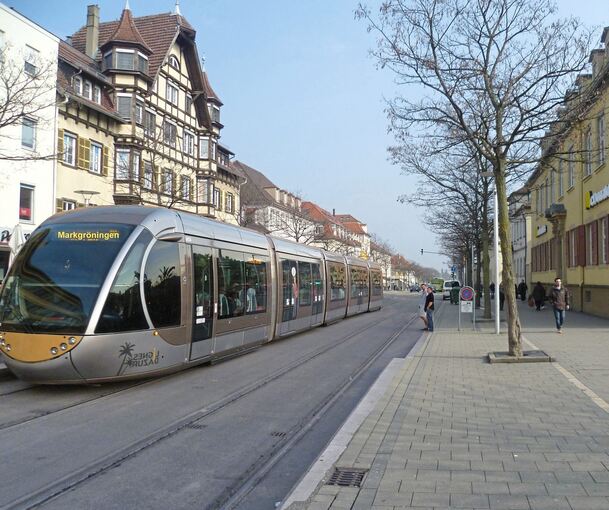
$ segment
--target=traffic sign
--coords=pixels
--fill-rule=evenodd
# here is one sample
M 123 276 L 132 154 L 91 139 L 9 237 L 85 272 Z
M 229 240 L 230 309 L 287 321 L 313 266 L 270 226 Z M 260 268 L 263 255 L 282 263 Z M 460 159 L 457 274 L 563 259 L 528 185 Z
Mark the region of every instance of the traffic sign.
M 473 301 L 474 297 L 474 288 L 465 286 L 460 289 L 460 299 L 463 301 Z

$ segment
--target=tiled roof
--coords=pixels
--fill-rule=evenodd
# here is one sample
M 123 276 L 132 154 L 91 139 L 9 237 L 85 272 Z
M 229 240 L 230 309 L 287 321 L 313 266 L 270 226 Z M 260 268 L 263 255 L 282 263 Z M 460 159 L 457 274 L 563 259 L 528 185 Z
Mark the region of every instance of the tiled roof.
M 121 17 L 115 30 L 104 44 L 111 42 L 134 44 L 139 46 L 149 53 L 153 52 L 143 39 L 133 20 L 130 9 L 124 9 L 122 12 Z
M 251 167 L 239 161 L 233 161 L 230 166 L 238 173 L 248 180 L 241 188 L 241 203 L 245 206 L 265 206 L 274 204 L 272 197 L 263 188 L 276 187 L 265 175 Z
M 152 53 L 149 58 L 149 72 L 152 77 L 156 75 L 172 43 L 176 38 L 181 27 L 185 27 L 194 34 L 194 30 L 181 16 L 170 13 L 152 15 L 132 18 L 133 23 L 146 45 Z M 118 29 L 120 21 L 99 23 L 99 44 L 101 48 Z M 84 53 L 86 42 L 86 25 L 72 35 L 72 45 L 78 50 Z
M 203 89 L 209 99 L 215 102 L 220 106 L 224 105 L 223 104 L 211 86 L 207 74 L 207 72 L 203 70 L 202 74 L 203 76 Z

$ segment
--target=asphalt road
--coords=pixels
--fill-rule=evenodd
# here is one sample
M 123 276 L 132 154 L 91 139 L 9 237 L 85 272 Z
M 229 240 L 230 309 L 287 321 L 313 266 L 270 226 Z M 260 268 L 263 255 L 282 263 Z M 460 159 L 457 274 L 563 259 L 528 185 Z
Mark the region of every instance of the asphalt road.
M 91 508 L 118 509 L 135 508 L 158 509 L 224 508 L 269 509 L 281 502 L 310 466 L 392 358 L 406 356 L 421 334 L 421 322 L 414 318 L 418 300 L 414 295 L 385 295 L 385 308 L 267 345 L 251 353 L 211 366 L 204 366 L 138 385 L 112 385 L 84 388 L 34 387 L 12 380 L 0 380 L 0 458 L 10 466 L 0 478 L 0 508 Z

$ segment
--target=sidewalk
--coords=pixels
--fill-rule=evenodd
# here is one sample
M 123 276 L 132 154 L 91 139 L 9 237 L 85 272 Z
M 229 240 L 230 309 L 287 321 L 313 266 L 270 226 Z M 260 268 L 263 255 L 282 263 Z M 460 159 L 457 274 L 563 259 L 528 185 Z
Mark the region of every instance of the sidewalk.
M 361 468 L 367 471 L 359 488 L 326 484 L 334 470 L 329 470 L 306 501 L 288 503 L 290 509 L 392 509 L 415 508 L 594 510 L 609 508 L 609 321 L 568 311 L 563 335 L 556 334 L 551 310 L 536 312 L 523 305 L 520 309 L 524 334 L 528 341 L 557 359 L 556 363 L 510 364 L 488 364 L 484 358 L 489 351 L 507 351 L 507 334 L 494 335 L 494 323 L 482 323 L 480 331 L 472 332 L 470 320 L 462 320 L 462 332 L 457 332 L 457 307 L 444 302 L 438 309 L 436 331 L 425 339 L 417 353 L 401 361 L 401 367 L 346 446 L 335 465 L 344 469 Z

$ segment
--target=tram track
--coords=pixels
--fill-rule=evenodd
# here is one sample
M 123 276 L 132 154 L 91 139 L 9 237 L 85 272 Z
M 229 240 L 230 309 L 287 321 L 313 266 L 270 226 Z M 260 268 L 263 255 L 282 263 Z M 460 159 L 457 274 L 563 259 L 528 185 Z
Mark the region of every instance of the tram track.
M 128 385 L 98 396 L 93 396 L 55 410 L 51 410 L 47 412 L 42 412 L 26 419 L 0 424 L 0 432 L 5 430 L 71 410 L 79 406 L 89 405 L 98 401 L 102 401 L 140 388 L 144 386 L 151 386 L 157 384 L 161 384 L 167 377 L 178 376 L 186 372 L 182 372 L 152 379 L 145 379 L 122 384 Z M 0 381 L 0 408 L 2 408 L 2 398 L 19 393 L 40 391 L 41 388 L 47 388 L 47 386 L 34 385 L 3 393 L 2 389 L 7 381 Z M 383 316 L 355 333 L 366 331 L 385 320 L 385 314 L 397 308 L 393 303 L 380 309 Z M 353 334 L 350 333 L 328 346 L 323 346 L 321 354 L 322 354 L 352 338 Z M 221 358 L 213 362 L 213 364 L 219 364 L 234 358 L 238 356 L 232 356 L 225 358 Z M 86 388 L 93 386 L 101 388 L 106 386 L 98 385 L 82 386 Z M 310 359 L 312 359 L 320 355 L 313 352 Z M 264 344 L 255 348 L 265 347 L 269 344 Z M 273 342 L 281 341 L 286 339 L 280 339 Z M 48 386 L 50 388 L 57 388 L 54 386 Z M 299 335 L 306 332 L 296 334 Z
M 384 308 L 382 316 L 365 326 L 345 335 L 338 340 L 307 353 L 286 364 L 265 377 L 254 380 L 204 407 L 178 418 L 141 438 L 115 450 L 76 470 L 0 507 L 1 510 L 34 508 L 59 497 L 82 483 L 89 481 L 164 440 L 174 436 L 183 429 L 190 427 L 213 415 L 320 356 L 365 333 L 384 321 L 398 307 L 390 305 Z M 290 446 L 303 435 L 298 429 L 309 430 L 312 426 L 361 373 L 380 356 L 403 331 L 417 318 L 415 313 L 398 331 L 393 333 L 374 353 L 349 376 L 339 389 L 320 403 L 304 422 L 300 422 L 265 454 L 239 478 L 243 483 L 235 485 L 223 492 L 222 500 L 232 501 L 235 496 L 242 493 L 239 487 L 247 483 L 249 488 L 241 497 L 245 496 L 255 485 L 256 471 L 266 468 L 265 473 L 281 458 L 280 453 L 288 451 Z M 96 400 L 113 397 L 117 394 L 136 389 L 135 385 L 87 402 L 87 405 Z M 157 384 L 162 382 L 163 378 L 139 383 L 138 388 L 146 384 Z M 54 414 L 85 404 L 84 402 L 52 413 Z M 37 418 L 47 418 L 51 414 L 47 414 Z M 22 423 L 38 419 L 33 418 Z M 19 425 L 14 423 L 11 427 Z

